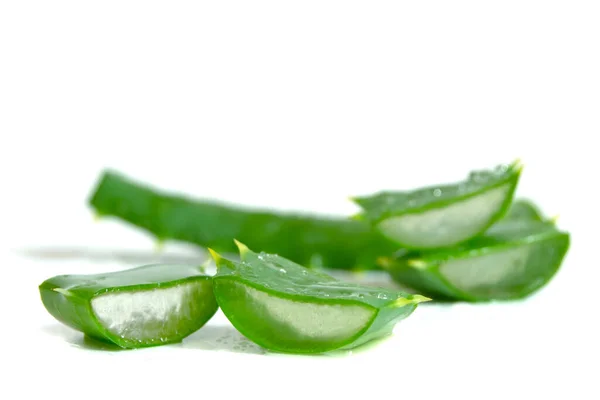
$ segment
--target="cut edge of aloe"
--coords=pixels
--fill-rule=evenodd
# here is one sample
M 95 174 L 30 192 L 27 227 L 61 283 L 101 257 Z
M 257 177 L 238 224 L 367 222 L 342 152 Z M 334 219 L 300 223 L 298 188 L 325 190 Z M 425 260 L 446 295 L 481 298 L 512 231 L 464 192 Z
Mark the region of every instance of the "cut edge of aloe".
M 500 245 L 462 251 L 446 259 L 428 259 L 424 257 L 416 257 L 398 261 L 383 256 L 378 260 L 378 264 L 402 284 L 440 301 L 452 301 L 461 300 L 471 302 L 479 302 L 519 300 L 529 296 L 546 286 L 558 272 L 570 247 L 570 235 L 567 231 L 555 230 L 518 242 L 508 242 Z M 559 243 L 553 248 L 557 252 L 549 262 L 541 264 L 546 268 L 541 269 L 538 267 L 536 271 L 540 271 L 537 278 L 513 290 L 511 294 L 482 294 L 477 288 L 467 287 L 470 283 L 458 283 L 457 275 L 452 276 L 457 270 L 450 272 L 447 268 L 456 267 L 456 263 L 463 262 L 466 269 L 480 268 L 487 269 L 496 274 L 510 271 L 505 268 L 501 269 L 484 258 L 502 256 L 506 257 L 509 252 L 513 251 L 512 256 L 517 256 L 517 261 L 521 262 L 518 267 L 525 269 L 529 266 L 527 260 L 519 259 L 517 252 L 535 251 L 534 246 L 538 245 L 550 245 L 553 240 Z M 501 286 L 502 280 L 494 281 L 497 288 Z M 485 276 L 480 272 L 474 275 L 480 279 Z M 513 267 L 517 264 L 504 263 L 502 266 L 508 265 Z
M 137 302 L 139 306 L 147 307 L 149 298 L 166 295 L 165 291 L 180 291 L 187 288 L 192 291 L 200 289 L 201 293 L 212 290 L 212 281 L 210 276 L 198 276 L 163 283 L 159 287 L 149 284 L 144 284 L 118 287 L 111 289 L 103 289 L 97 292 L 88 300 L 66 289 L 54 286 L 47 281 L 43 282 L 39 288 L 44 305 L 49 311 L 53 309 L 47 305 L 49 301 L 63 301 L 55 296 L 69 296 L 72 301 L 77 301 L 85 306 L 94 324 L 95 332 L 82 332 L 91 338 L 116 345 L 124 349 L 131 349 L 156 346 L 181 342 L 185 338 L 203 327 L 214 315 L 218 309 L 216 301 L 212 296 L 214 304 L 194 304 L 193 299 L 193 293 L 176 293 L 175 299 L 179 301 L 181 306 L 188 307 L 184 328 L 180 330 L 182 320 L 181 310 L 175 313 L 167 313 L 165 317 L 173 317 L 167 330 L 153 336 L 133 335 L 127 332 L 135 329 L 148 331 L 149 325 L 148 320 L 136 323 L 130 319 L 124 319 L 122 326 L 122 331 L 110 327 L 110 314 L 115 308 L 123 305 L 124 301 L 117 298 L 112 306 L 105 301 L 111 298 L 129 296 L 127 303 L 131 304 Z M 62 317 L 51 312 L 54 317 L 60 321 L 69 325 Z M 140 311 L 134 307 L 129 309 L 130 315 Z M 155 303 L 163 303 L 162 300 Z M 161 322 L 163 328 L 166 326 Z M 72 328 L 82 330 L 77 327 Z
M 417 294 L 402 298 L 391 300 L 389 304 L 379 309 L 369 305 L 356 301 L 344 299 L 334 299 L 326 300 L 319 297 L 319 304 L 313 303 L 314 297 L 272 291 L 269 287 L 259 285 L 238 276 L 214 276 L 213 281 L 215 296 L 220 307 L 233 326 L 246 337 L 258 345 L 271 351 L 285 353 L 308 354 L 328 353 L 332 351 L 356 348 L 374 339 L 368 335 L 379 314 L 391 309 L 407 307 L 407 311 L 402 315 L 403 319 L 411 314 L 419 303 L 432 300 L 424 296 Z M 256 328 L 250 321 L 257 316 L 250 313 L 230 313 L 228 301 L 238 296 L 221 296 L 222 285 L 232 285 L 238 287 L 239 293 L 243 293 L 246 299 L 251 298 L 255 300 L 258 307 L 263 307 L 268 304 L 269 309 L 273 311 L 273 304 L 282 309 L 296 308 L 296 312 L 291 313 L 284 319 L 285 313 L 281 313 L 277 321 L 286 324 L 295 332 L 300 334 L 313 324 L 320 326 L 327 326 L 330 330 L 321 334 L 318 339 L 330 334 L 325 343 L 320 344 L 313 342 L 307 346 L 286 346 L 266 339 L 259 333 L 269 322 L 263 320 L 263 326 Z M 322 324 L 325 319 L 336 320 L 335 308 L 340 306 L 344 307 L 337 316 L 346 315 L 349 307 L 356 307 L 357 311 L 364 314 L 356 319 L 356 323 L 344 332 L 339 331 L 339 323 Z M 213 250 L 208 249 L 219 269 L 219 263 L 224 261 L 231 262 Z M 242 243 L 235 240 L 242 262 L 249 248 Z M 324 311 L 329 314 L 319 319 L 314 318 L 318 311 Z M 307 318 L 299 318 L 298 310 L 303 308 Z M 390 324 L 390 332 L 394 325 L 389 320 Z M 337 327 L 337 336 L 332 335 Z M 248 321 L 243 321 L 248 316 Z M 261 298 L 256 301 L 257 296 Z
M 442 199 L 428 203 L 422 206 L 410 207 L 397 212 L 385 214 L 371 222 L 380 233 L 387 239 L 406 249 L 419 250 L 432 250 L 438 248 L 450 247 L 464 242 L 484 232 L 507 213 L 513 201 L 517 186 L 524 166 L 519 158 L 506 166 L 507 177 L 491 185 L 448 199 Z M 448 213 L 448 209 L 454 209 L 455 220 L 462 220 L 466 219 L 464 211 L 455 211 L 467 207 L 472 207 L 479 197 L 495 194 L 495 190 L 499 193 L 496 203 L 488 209 L 496 211 L 487 213 L 478 224 L 469 223 L 464 225 L 462 234 L 457 235 L 455 229 L 440 230 L 440 223 L 429 221 L 430 229 L 419 232 L 425 220 L 435 218 L 436 213 L 440 215 L 439 219 Z M 364 212 L 354 215 L 351 219 L 360 220 L 368 219 Z M 442 232 L 441 238 L 432 242 L 432 235 Z M 349 199 L 360 206 L 360 197 L 352 197 Z

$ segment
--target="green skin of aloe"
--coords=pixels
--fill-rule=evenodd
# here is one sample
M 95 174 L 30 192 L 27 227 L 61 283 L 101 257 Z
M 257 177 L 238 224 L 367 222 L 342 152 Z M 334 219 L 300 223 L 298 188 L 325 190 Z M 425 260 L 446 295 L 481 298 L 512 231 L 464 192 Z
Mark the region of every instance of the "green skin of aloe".
M 390 335 L 395 325 L 412 314 L 419 303 L 430 299 L 417 295 L 410 295 L 400 291 L 364 286 L 342 282 L 322 272 L 304 267 L 277 255 L 253 252 L 238 241 L 241 262 L 229 260 L 211 250 L 218 269 L 214 282 L 214 291 L 220 308 L 235 328 L 250 340 L 268 350 L 286 353 L 322 353 L 338 350 L 355 348 L 364 344 Z
M 156 264 L 120 271 L 100 274 L 55 276 L 43 282 L 39 287 L 41 299 L 47 311 L 60 322 L 83 333 L 89 337 L 127 349 L 155 346 L 178 342 L 199 329 L 217 312 L 218 306 L 214 297 L 211 277 L 202 273 L 201 266 Z
M 456 248 L 418 253 L 410 253 L 396 259 L 379 259 L 382 265 L 396 281 L 436 300 L 479 302 L 522 299 L 536 292 L 549 282 L 559 269 L 570 247 L 570 234 L 556 228 L 554 222 L 537 220 L 540 214 L 527 212 L 516 218 L 510 217 L 496 224 L 482 235 Z
M 357 197 L 353 199 L 362 209 L 362 213 L 357 215 L 356 219 L 368 221 L 378 232 L 404 249 L 428 250 L 455 246 L 481 234 L 506 214 L 512 202 L 522 169 L 520 163 L 516 162 L 510 165 L 501 165 L 493 169 L 471 172 L 467 179 L 457 183 L 432 186 L 410 191 L 385 191 L 369 196 Z
M 172 240 L 190 243 L 224 253 L 234 253 L 238 251 L 233 242 L 235 238 L 260 251 L 278 254 L 304 266 L 364 270 L 377 268 L 376 257 L 394 254 L 397 246 L 374 231 L 368 223 L 348 219 L 311 215 L 275 213 L 271 211 L 231 206 L 213 201 L 188 198 L 158 191 L 114 172 L 105 171 L 88 202 L 99 216 L 114 217 L 124 221 L 153 235 L 159 240 Z

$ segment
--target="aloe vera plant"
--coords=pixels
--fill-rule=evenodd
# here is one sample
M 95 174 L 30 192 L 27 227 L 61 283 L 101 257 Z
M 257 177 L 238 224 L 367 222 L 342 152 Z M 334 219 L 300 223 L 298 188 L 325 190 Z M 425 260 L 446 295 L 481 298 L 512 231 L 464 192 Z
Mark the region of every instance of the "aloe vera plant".
M 138 267 L 122 271 L 99 274 L 56 276 L 45 281 L 39 287 L 42 302 L 49 313 L 59 321 L 95 339 L 112 343 L 123 348 L 138 348 L 178 342 L 199 329 L 215 314 L 218 308 L 213 292 L 211 277 L 203 274 L 201 268 L 196 266 L 159 264 Z
M 522 219 L 508 219 L 496 224 L 482 235 L 455 248 L 445 249 L 427 252 L 413 252 L 396 259 L 381 258 L 380 263 L 397 281 L 437 300 L 461 300 L 475 302 L 497 300 L 511 300 L 523 298 L 532 294 L 549 282 L 559 269 L 570 246 L 570 234 L 558 229 L 553 222 Z
M 239 207 L 208 200 L 194 199 L 183 196 L 164 193 L 129 179 L 115 172 L 107 171 L 102 175 L 96 188 L 89 200 L 91 206 L 99 216 L 116 217 L 150 233 L 160 240 L 173 240 L 191 243 L 225 253 L 233 253 L 237 251 L 232 239 L 237 238 L 252 247 L 266 252 L 275 253 L 306 266 L 346 269 L 368 269 L 377 268 L 376 257 L 393 254 L 397 247 L 372 229 L 368 223 L 341 217 L 336 218 L 323 216 L 286 213 Z
M 371 196 L 356 197 L 352 199 L 364 210 L 356 218 L 368 221 L 383 235 L 403 248 L 414 249 L 431 249 L 455 246 L 481 234 L 493 224 L 505 215 L 512 201 L 522 168 L 518 161 L 510 165 L 502 165 L 492 170 L 473 171 L 467 179 L 457 183 L 432 186 L 410 191 L 384 191 Z
M 211 250 L 218 269 L 214 279 L 214 292 L 221 310 L 239 332 L 260 346 L 273 351 L 291 353 L 320 353 L 336 350 L 353 348 L 390 334 L 397 323 L 411 315 L 420 302 L 430 300 L 420 295 L 409 295 L 403 292 L 380 288 L 362 286 L 339 281 L 322 272 L 304 267 L 280 256 L 266 253 L 255 253 L 238 241 L 241 262 L 230 260 Z

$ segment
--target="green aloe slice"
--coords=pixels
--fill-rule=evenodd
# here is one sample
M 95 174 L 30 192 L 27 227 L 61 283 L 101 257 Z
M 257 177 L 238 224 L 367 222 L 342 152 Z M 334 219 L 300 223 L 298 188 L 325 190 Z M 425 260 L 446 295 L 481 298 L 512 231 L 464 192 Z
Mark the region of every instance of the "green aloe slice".
M 381 265 L 387 269 L 395 280 L 437 300 L 454 300 L 479 301 L 519 299 L 530 295 L 548 283 L 558 270 L 570 246 L 570 234 L 557 229 L 553 222 L 544 222 L 528 220 L 506 220 L 496 224 L 483 235 L 456 248 L 442 250 L 418 254 L 412 253 L 395 260 L 380 258 Z
M 228 253 L 237 251 L 232 239 L 237 238 L 252 247 L 271 253 L 275 253 L 306 266 L 356 270 L 377 268 L 376 259 L 380 256 L 393 254 L 397 246 L 376 232 L 368 222 L 355 221 L 343 216 L 339 217 L 279 212 L 271 210 L 238 206 L 207 199 L 196 199 L 173 193 L 168 193 L 134 181 L 116 172 L 106 171 L 101 176 L 98 183 L 89 200 L 90 206 L 101 216 L 117 218 L 154 235 L 158 240 L 173 240 L 195 244 L 204 248 L 209 247 L 219 252 Z
M 216 313 L 218 306 L 213 294 L 211 277 L 202 273 L 202 269 L 198 266 L 155 264 L 126 270 L 101 274 L 75 275 L 64 275 L 56 276 L 45 281 L 39 287 L 42 302 L 49 313 L 59 321 L 95 339 L 113 343 L 123 348 L 135 348 L 160 345 L 177 342 L 199 329 Z
M 543 221 L 545 218 L 538 206 L 531 201 L 526 199 L 516 199 L 511 205 L 507 213 L 503 218 L 505 220 L 522 220 Z
M 220 308 L 236 329 L 252 341 L 268 350 L 289 353 L 320 353 L 341 349 L 349 349 L 391 334 L 394 327 L 399 321 L 410 316 L 419 302 L 430 300 L 420 295 L 411 295 L 398 291 L 372 287 L 366 287 L 339 281 L 328 275 L 314 269 L 309 269 L 277 255 L 253 252 L 237 241 L 242 262 L 229 260 L 211 250 L 218 271 L 213 281 L 215 295 Z
M 412 191 L 386 191 L 370 196 L 352 198 L 364 211 L 358 218 L 368 220 L 386 237 L 404 248 L 419 249 L 429 249 L 453 246 L 470 239 L 482 233 L 505 214 L 512 201 L 522 168 L 518 161 L 510 165 L 501 165 L 492 170 L 473 171 L 466 180 L 457 183 L 427 187 Z

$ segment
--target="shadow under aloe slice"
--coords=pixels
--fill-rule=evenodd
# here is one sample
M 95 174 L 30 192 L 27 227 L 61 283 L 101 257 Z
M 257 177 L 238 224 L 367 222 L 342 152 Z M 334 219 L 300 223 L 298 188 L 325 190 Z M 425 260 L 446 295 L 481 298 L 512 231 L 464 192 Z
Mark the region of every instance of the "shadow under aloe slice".
M 398 322 L 412 314 L 418 303 L 429 300 L 425 297 L 382 288 L 368 287 L 339 281 L 332 277 L 319 271 L 307 268 L 274 254 L 255 253 L 237 241 L 241 260 L 237 262 L 225 258 L 211 250 L 217 266 L 217 273 L 213 279 L 214 292 L 220 308 L 237 330 L 252 341 L 268 350 L 289 353 L 322 353 L 334 350 L 354 348 L 372 340 L 391 334 L 394 327 Z
M 122 348 L 138 348 L 178 342 L 199 329 L 216 313 L 218 306 L 214 297 L 211 277 L 202 273 L 202 267 L 187 265 L 155 264 L 119 271 L 100 274 L 56 276 L 45 281 L 39 287 L 42 302 L 49 313 L 59 321 L 95 339 L 112 343 Z
M 512 201 L 522 168 L 518 161 L 510 165 L 502 165 L 492 170 L 473 171 L 466 180 L 452 184 L 438 185 L 410 191 L 385 191 L 373 195 L 352 198 L 364 210 L 356 218 L 368 220 L 382 235 L 404 248 L 415 249 L 433 249 L 453 246 L 466 241 L 480 234 L 505 215 Z
M 437 300 L 451 300 L 480 301 L 520 299 L 532 294 L 549 282 L 561 265 L 570 245 L 570 233 L 557 229 L 554 223 L 534 220 L 507 220 L 496 224 L 482 235 L 458 247 L 419 254 L 413 253 L 394 260 L 382 258 L 380 262 L 395 280 Z

